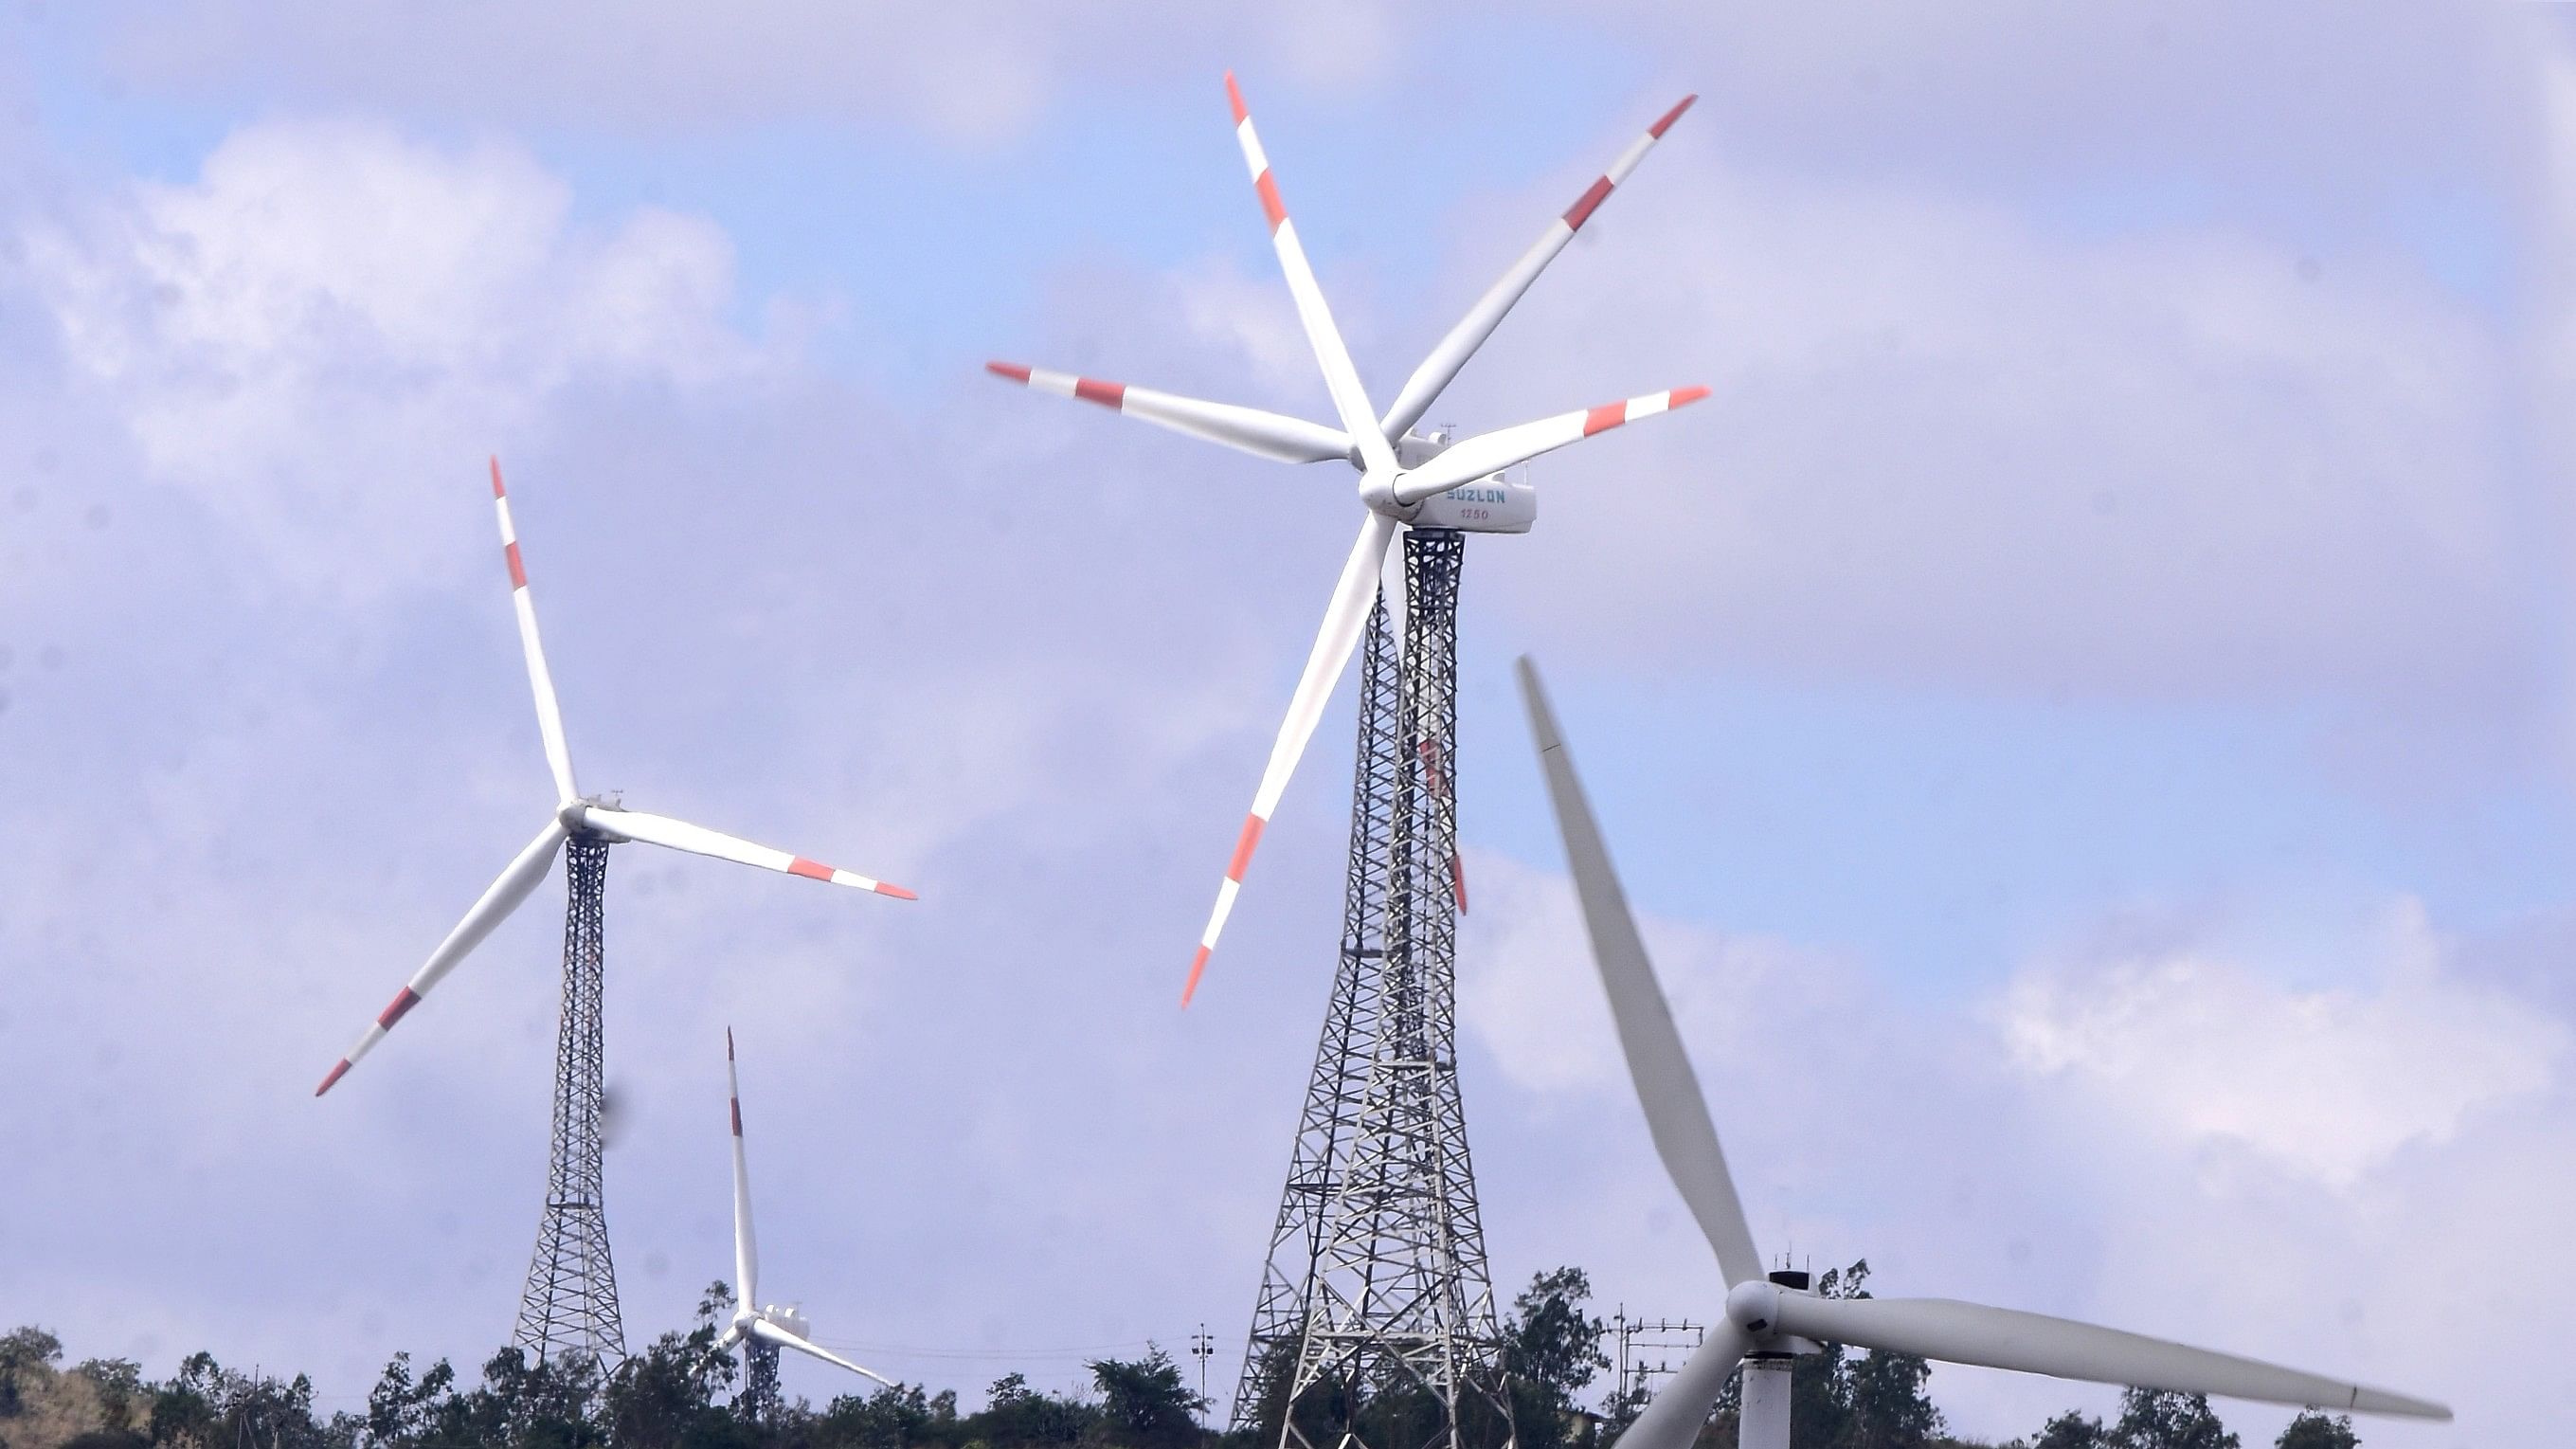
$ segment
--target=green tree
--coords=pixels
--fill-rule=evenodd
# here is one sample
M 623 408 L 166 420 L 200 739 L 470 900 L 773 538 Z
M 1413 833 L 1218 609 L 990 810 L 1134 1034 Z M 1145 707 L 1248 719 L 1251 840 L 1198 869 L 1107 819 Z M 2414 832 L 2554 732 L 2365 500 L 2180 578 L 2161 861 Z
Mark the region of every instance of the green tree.
M 2276 1440 L 2276 1449 L 2358 1449 L 2360 1441 L 2348 1416 L 2328 1416 L 2320 1411 L 2310 1410 L 2302 1413 L 2287 1426 Z
M 2050 1420 L 2030 1444 L 2029 1449 L 2113 1449 L 2114 1443 L 2109 1430 L 2097 1419 L 2070 1410 Z
M 2121 1415 L 2114 1432 L 2122 1449 L 2241 1449 L 2238 1435 L 2226 1430 L 2204 1395 L 2132 1388 L 2124 1392 Z
M 1206 1401 L 1185 1385 L 1181 1372 L 1165 1350 L 1149 1343 L 1146 1357 L 1130 1361 L 1105 1358 L 1087 1363 L 1101 1397 L 1100 1414 L 1090 1433 L 1097 1442 L 1127 1449 L 1172 1449 L 1196 1443 L 1204 1434 L 1194 1417 L 1206 1407 Z
M 58 1337 L 30 1324 L 0 1337 L 0 1417 L 12 1417 L 19 1411 L 27 1390 L 37 1383 L 50 1378 L 52 1367 L 61 1356 L 62 1346 Z
M 1925 1358 L 1874 1350 L 1848 1362 L 1845 1375 L 1850 1417 L 1843 1443 L 1846 1449 L 1927 1449 L 1944 1430 L 1943 1417 L 1924 1392 L 1930 1366 Z
M 1584 1313 L 1591 1291 L 1587 1273 L 1576 1267 L 1561 1267 L 1536 1274 L 1514 1301 L 1512 1311 L 1502 1326 L 1502 1363 L 1512 1400 L 1514 1425 L 1521 1449 L 1553 1449 L 1576 1440 L 1576 1394 L 1611 1364 L 1601 1347 L 1607 1329 L 1603 1319 Z

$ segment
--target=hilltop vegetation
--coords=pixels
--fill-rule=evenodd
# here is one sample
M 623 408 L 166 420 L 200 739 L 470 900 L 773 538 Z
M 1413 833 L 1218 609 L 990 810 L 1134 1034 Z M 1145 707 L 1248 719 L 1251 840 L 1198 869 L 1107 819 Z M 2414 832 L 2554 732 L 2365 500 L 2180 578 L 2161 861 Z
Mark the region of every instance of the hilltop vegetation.
M 915 1385 L 839 1396 L 820 1408 L 744 1392 L 740 1356 L 714 1348 L 731 1296 L 713 1284 L 689 1329 L 667 1333 L 609 1372 L 583 1357 L 531 1364 L 515 1347 L 491 1356 L 471 1386 L 443 1359 L 421 1369 L 398 1353 L 368 1395 L 365 1412 L 317 1413 L 311 1380 L 241 1374 L 200 1351 L 166 1381 L 147 1381 L 131 1360 L 90 1358 L 64 1367 L 62 1343 L 34 1326 L 0 1336 L 0 1449 L 484 1449 L 1225 1449 L 1275 1447 L 1286 1364 L 1270 1365 L 1269 1430 L 1235 1437 L 1201 1426 L 1208 1407 L 1159 1347 L 1136 1360 L 1092 1360 L 1089 1393 L 1041 1393 L 1015 1372 L 990 1383 L 982 1410 L 961 1414 L 955 1391 Z M 1590 1286 L 1580 1269 L 1560 1269 L 1536 1276 L 1505 1322 L 1505 1364 L 1520 1449 L 1604 1449 L 1640 1405 L 1616 1386 L 1594 1413 L 1578 1397 L 1608 1365 L 1603 1321 L 1584 1312 Z M 1929 1365 L 1917 1358 L 1829 1349 L 1796 1362 L 1793 1380 L 1795 1449 L 1987 1449 L 1951 1436 L 1923 1391 Z M 2130 1391 L 2112 1422 L 2069 1413 L 2001 1449 L 2246 1449 L 2201 1397 Z M 1357 1405 L 1363 1436 L 1384 1444 L 1419 1440 L 1420 1400 L 1390 1390 Z M 2304 1414 L 2276 1440 L 2276 1449 L 2358 1449 L 2348 1420 Z M 1699 1449 L 1735 1449 L 1736 1410 L 1731 1389 L 1700 1438 Z M 1818 1292 L 1865 1297 L 1866 1262 L 1821 1275 Z M 1500 1445 L 1500 1421 L 1467 1425 L 1470 1439 Z

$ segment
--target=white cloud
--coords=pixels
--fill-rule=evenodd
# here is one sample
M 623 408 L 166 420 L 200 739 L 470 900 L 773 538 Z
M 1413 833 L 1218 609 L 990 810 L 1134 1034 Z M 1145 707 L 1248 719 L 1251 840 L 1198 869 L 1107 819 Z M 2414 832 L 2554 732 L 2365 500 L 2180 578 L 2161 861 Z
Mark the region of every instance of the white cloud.
M 2181 921 L 2155 949 L 2064 953 L 2029 963 L 1982 1005 L 1907 1003 L 1868 967 L 1780 944 L 1743 943 L 1648 911 L 1641 919 L 1763 1248 L 1830 1264 L 1870 1258 L 1882 1294 L 1960 1296 L 2128 1327 L 2451 1399 L 2476 1443 L 2547 1443 L 2548 1397 L 2499 1400 L 2496 1384 L 2553 1382 L 2544 1345 L 2565 1325 L 2576 1260 L 2549 1228 L 2576 1204 L 2576 1175 L 2555 1167 L 2576 1135 L 2576 1102 L 2564 1069 L 2570 1023 L 2490 985 L 2461 958 L 2484 947 L 2442 939 L 2413 900 L 2398 900 L 2358 932 L 2370 946 L 2330 987 L 2293 987 L 2275 955 Z M 1479 856 L 1479 909 L 1466 944 L 1461 1022 L 1506 1083 L 1516 1151 L 1551 1161 L 1543 1183 L 1506 1166 L 1485 1194 L 1500 1264 L 1584 1262 L 1604 1295 L 1649 1314 L 1712 1314 L 1722 1289 L 1641 1128 L 1563 878 Z M 1957 1368 L 1936 1373 L 1933 1394 L 1963 1432 L 2009 1438 L 2070 1404 L 2107 1405 L 2110 1391 Z M 2285 1415 L 2231 1403 L 2223 1412 L 2251 1443 L 2268 1437 Z M 2451 1443 L 2439 1433 L 2374 1422 L 2371 1443 Z M 2510 1286 L 2511 1303 L 2455 1288 L 2463 1274 Z
M 2348 1187 L 2412 1143 L 2450 1141 L 2468 1116 L 2551 1088 L 2569 1040 L 2566 1024 L 2531 1012 L 2528 1004 L 2450 973 L 2419 903 L 2394 907 L 2381 973 L 2315 989 L 2290 988 L 2222 952 L 2193 949 L 2036 969 L 2018 976 L 1995 1009 L 2002 1045 L 2036 1091 L 2076 1088 L 2097 1097 L 2130 1130 L 2167 1136 L 2187 1147 L 2214 1142 L 2238 1145 L 2335 1188 Z
M 418 545 L 481 455 L 541 427 L 548 401 L 575 387 L 707 391 L 770 360 L 733 327 L 730 243 L 705 220 L 646 210 L 597 233 L 570 222 L 570 191 L 519 148 L 495 142 L 448 150 L 354 121 L 257 124 L 226 138 L 190 184 L 145 184 L 78 217 L 57 217 L 29 227 L 30 274 L 78 368 L 115 398 L 146 466 L 236 524 L 283 580 L 367 598 L 444 570 L 455 558 Z

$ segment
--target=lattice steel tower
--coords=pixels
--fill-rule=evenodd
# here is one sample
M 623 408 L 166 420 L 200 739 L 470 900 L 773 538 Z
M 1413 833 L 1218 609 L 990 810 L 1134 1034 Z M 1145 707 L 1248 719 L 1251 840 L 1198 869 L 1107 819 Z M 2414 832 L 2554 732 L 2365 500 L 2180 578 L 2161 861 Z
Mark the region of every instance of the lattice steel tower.
M 1254 1318 L 1232 1423 L 1290 1449 L 1476 1449 L 1510 1442 L 1513 1430 L 1500 1372 L 1499 1337 L 1456 1073 L 1454 819 L 1455 611 L 1464 535 L 1414 528 L 1404 538 L 1411 625 L 1400 655 L 1381 600 L 1365 638 L 1353 817 L 1339 962 Z
M 626 1356 L 603 1204 L 603 1146 L 601 1128 L 604 1088 L 602 997 L 604 956 L 604 888 L 609 842 L 595 833 L 573 834 L 566 846 L 567 890 L 563 991 L 554 1094 L 548 1190 L 515 1335 L 517 1345 L 539 1360 L 566 1351 L 584 1352 L 609 1367 Z

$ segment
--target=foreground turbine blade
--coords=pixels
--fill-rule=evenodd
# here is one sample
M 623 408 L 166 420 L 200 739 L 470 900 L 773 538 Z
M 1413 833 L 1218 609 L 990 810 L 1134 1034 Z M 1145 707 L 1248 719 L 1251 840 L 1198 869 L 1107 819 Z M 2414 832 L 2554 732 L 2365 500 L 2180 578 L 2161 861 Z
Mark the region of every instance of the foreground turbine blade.
M 753 1319 L 748 1328 L 752 1334 L 779 1346 L 795 1349 L 863 1376 L 889 1388 L 898 1386 L 882 1375 L 836 1355 L 764 1319 Z
M 1382 435 L 1391 441 L 1400 438 L 1422 418 L 1448 384 L 1617 185 L 1623 182 L 1670 126 L 1695 102 L 1696 95 L 1686 96 L 1637 138 L 1568 210 L 1550 223 L 1539 239 L 1441 340 L 1406 382 L 1382 422 Z
M 914 891 L 669 817 L 596 805 L 583 812 L 584 823 L 616 839 L 649 843 L 882 894 L 905 900 L 917 899 Z
M 1393 495 L 1399 504 L 1413 504 L 1598 433 L 1706 398 L 1710 390 L 1701 385 L 1652 394 L 1506 428 L 1464 440 L 1416 469 L 1399 474 L 1393 481 Z
M 736 1277 L 736 1302 L 743 1305 L 757 1304 L 757 1256 L 752 1217 L 733 1035 L 727 1028 L 727 1065 L 730 1107 L 734 1197 Z
M 561 823 L 550 821 L 475 903 L 377 1019 L 315 1089 L 316 1097 L 325 1093 L 397 1023 L 427 992 L 513 912 L 545 877 L 566 835 Z
M 579 798 L 557 699 L 541 644 L 521 552 L 496 456 L 489 463 L 500 532 L 513 591 L 513 601 L 546 757 L 561 803 Z
M 1832 1299 L 1785 1292 L 1778 1295 L 1777 1332 L 1956 1363 L 2048 1375 L 2068 1379 L 2188 1393 L 2203 1393 L 2276 1404 L 2442 1420 L 2453 1417 L 2444 1405 L 2197 1347 L 2033 1313 L 1940 1299 Z
M 1348 436 L 1339 430 L 1262 409 L 1208 401 L 1117 383 L 996 361 L 986 363 L 988 372 L 1041 391 L 1091 402 L 1141 420 L 1267 458 L 1296 463 L 1347 459 L 1353 451 Z
M 1732 1323 L 1722 1317 L 1708 1329 L 1703 1342 L 1678 1373 L 1655 1394 L 1628 1429 L 1613 1442 L 1612 1449 L 1690 1449 L 1752 1342 Z
M 1187 1007 L 1230 913 L 1253 852 L 1368 619 L 1380 582 L 1382 562 L 1397 525 L 1382 514 L 1369 512 L 1334 590 L 1316 641 L 1294 694 L 1190 969 L 1181 1001 Z
M 1761 1264 L 1694 1071 L 1676 1029 L 1533 663 L 1526 655 L 1517 664 L 1519 680 L 1595 958 L 1634 1085 L 1661 1160 L 1707 1237 L 1729 1285 L 1763 1279 Z
M 1239 142 L 1270 227 L 1274 248 L 1286 276 L 1303 329 L 1317 358 L 1343 428 L 1359 450 L 1364 474 L 1382 476 L 1397 471 L 1393 451 L 1379 426 L 1283 202 L 1232 72 L 1226 73 L 1226 84 Z

